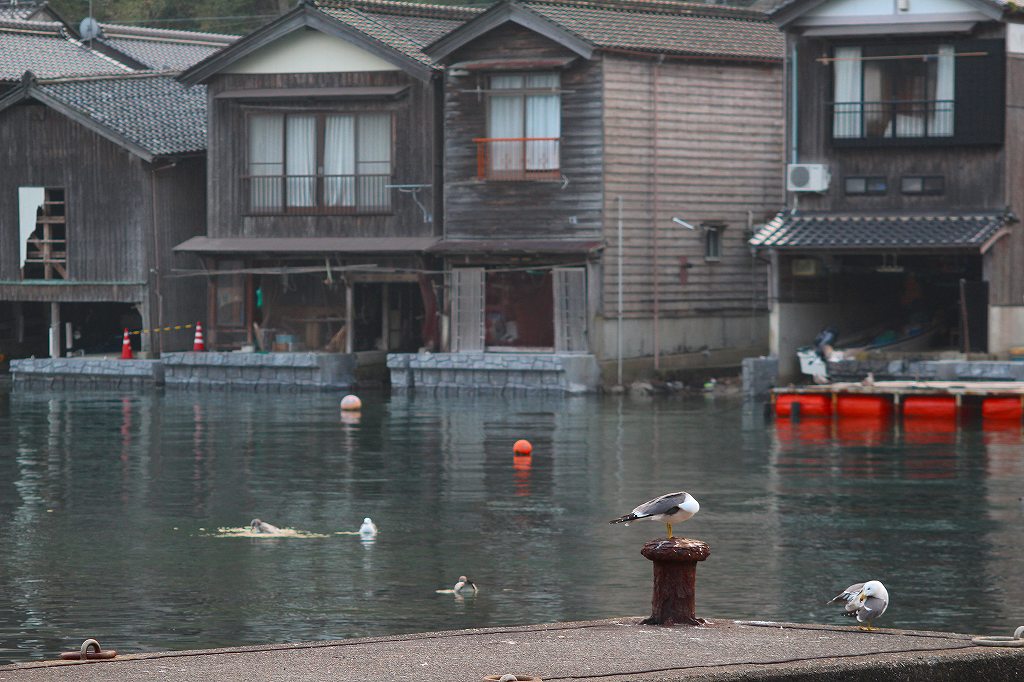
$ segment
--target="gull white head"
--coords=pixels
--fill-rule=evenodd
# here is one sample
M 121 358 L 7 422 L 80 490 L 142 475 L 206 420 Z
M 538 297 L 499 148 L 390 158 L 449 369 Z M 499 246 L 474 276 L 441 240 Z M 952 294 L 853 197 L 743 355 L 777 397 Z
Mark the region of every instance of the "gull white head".
M 886 589 L 880 581 L 876 580 L 872 580 L 865 583 L 859 596 L 860 601 L 864 602 L 867 598 L 874 597 L 882 600 L 888 602 L 889 597 Z

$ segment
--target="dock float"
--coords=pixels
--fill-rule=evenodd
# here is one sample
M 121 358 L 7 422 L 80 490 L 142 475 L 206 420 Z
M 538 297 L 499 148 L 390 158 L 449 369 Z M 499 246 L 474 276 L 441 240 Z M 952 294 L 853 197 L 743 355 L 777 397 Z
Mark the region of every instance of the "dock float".
M 771 400 L 777 418 L 799 418 L 862 417 L 885 418 L 899 416 L 906 420 L 918 418 L 955 420 L 964 415 L 966 410 L 976 411 L 986 420 L 1021 420 L 1024 415 L 1024 382 L 994 381 L 905 381 L 845 382 L 820 385 L 795 386 L 772 389 Z
M 206 681 L 211 682 L 358 682 L 414 680 L 421 682 L 478 682 L 490 675 L 510 674 L 550 681 L 600 680 L 604 682 L 647 681 L 733 680 L 829 682 L 839 679 L 865 680 L 896 679 L 905 681 L 1020 680 L 1024 669 L 1024 647 L 977 647 L 968 635 L 886 629 L 866 632 L 850 627 L 710 619 L 708 626 L 640 626 L 640 616 L 610 620 L 427 633 L 423 634 L 198 651 L 128 654 L 109 661 L 43 662 L 0 667 L 0 680 L 7 682 L 73 681 L 78 682 Z M 123 651 L 117 641 L 108 644 Z

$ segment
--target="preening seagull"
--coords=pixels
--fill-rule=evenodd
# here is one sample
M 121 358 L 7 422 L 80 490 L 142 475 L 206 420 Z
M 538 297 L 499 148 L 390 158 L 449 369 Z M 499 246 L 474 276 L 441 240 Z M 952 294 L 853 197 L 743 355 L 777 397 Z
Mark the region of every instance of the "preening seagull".
M 472 589 L 474 593 L 478 592 L 478 588 L 473 581 L 468 579 L 465 575 L 461 575 L 452 590 L 455 594 L 459 594 L 464 590 Z
M 256 518 L 253 518 L 250 524 L 251 529 L 255 532 L 268 534 L 281 532 L 279 528 L 273 525 Z
M 645 519 L 665 522 L 669 539 L 673 538 L 672 523 L 680 523 L 690 518 L 698 512 L 700 507 L 698 502 L 688 492 L 680 491 L 663 495 L 642 504 L 635 508 L 631 513 L 610 521 L 611 524 L 623 523 L 628 524 L 634 520 Z
M 872 622 L 883 615 L 889 605 L 889 596 L 887 590 L 879 580 L 872 580 L 865 583 L 858 583 L 850 586 L 827 603 L 831 604 L 845 601 L 845 611 L 843 615 L 851 617 L 855 616 L 860 623 L 867 623 L 866 630 L 872 631 Z
M 375 536 L 378 531 L 377 526 L 372 521 L 370 517 L 365 517 L 359 529 L 360 536 Z

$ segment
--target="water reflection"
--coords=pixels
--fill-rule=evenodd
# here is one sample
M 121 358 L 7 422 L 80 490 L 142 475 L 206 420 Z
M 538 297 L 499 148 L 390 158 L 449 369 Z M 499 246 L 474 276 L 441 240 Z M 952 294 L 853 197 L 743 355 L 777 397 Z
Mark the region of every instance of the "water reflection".
M 1023 594 L 1018 584 L 1024 441 L 1019 423 L 981 431 L 977 426 L 864 420 L 763 420 L 761 407 L 727 399 L 529 398 L 364 395 L 361 413 L 339 413 L 335 396 L 304 395 L 0 393 L 0 589 L 9 597 L 0 609 L 0 661 L 49 657 L 91 635 L 122 651 L 146 651 L 280 642 L 643 614 L 650 606 L 650 565 L 638 552 L 656 526 L 609 527 L 607 520 L 657 494 L 685 488 L 701 501 L 702 510 L 684 530 L 710 543 L 712 554 L 699 570 L 698 610 L 705 616 L 838 622 L 823 603 L 844 586 L 870 576 L 882 579 L 893 594 L 887 626 L 1005 631 Z M 297 539 L 216 538 L 216 529 L 241 527 L 255 516 L 324 537 Z M 474 599 L 445 599 L 434 590 L 464 573 L 484 586 Z M 750 589 L 772 596 L 800 584 L 797 598 L 749 600 Z M 362 518 L 371 516 L 381 531 L 375 538 L 357 534 Z M 513 457 L 512 442 L 530 439 L 533 456 Z

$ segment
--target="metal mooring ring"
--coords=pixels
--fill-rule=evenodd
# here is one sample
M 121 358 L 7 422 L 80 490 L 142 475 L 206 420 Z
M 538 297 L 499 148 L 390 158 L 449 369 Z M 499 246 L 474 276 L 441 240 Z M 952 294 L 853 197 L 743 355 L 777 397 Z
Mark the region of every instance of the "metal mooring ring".
M 111 650 L 103 651 L 98 641 L 90 638 L 85 640 L 82 644 L 79 652 L 69 652 L 60 654 L 60 658 L 64 660 L 96 660 L 111 659 L 116 656 L 116 650 Z M 95 648 L 94 652 L 90 653 L 91 648 Z
M 1024 626 L 1020 626 L 1015 631 L 1013 637 L 1001 636 L 981 636 L 972 638 L 973 643 L 980 646 L 1009 647 L 1024 647 Z

